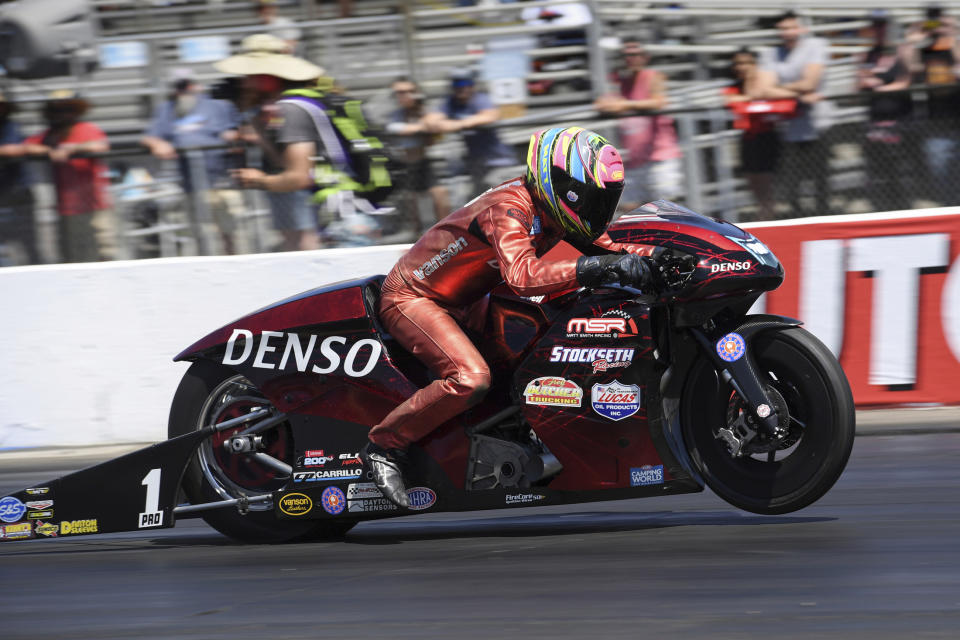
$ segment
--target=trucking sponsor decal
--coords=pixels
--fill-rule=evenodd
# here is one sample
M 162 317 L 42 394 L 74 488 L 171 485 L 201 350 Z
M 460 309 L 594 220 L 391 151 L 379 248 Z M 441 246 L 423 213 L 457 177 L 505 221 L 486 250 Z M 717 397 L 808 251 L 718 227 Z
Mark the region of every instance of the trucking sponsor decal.
M 60 535 L 70 535 L 98 533 L 98 523 L 97 519 L 82 519 L 84 520 L 65 521 L 61 521 L 59 525 L 60 529 Z
M 325 455 L 323 450 L 307 450 L 304 455 L 303 466 L 304 467 L 324 466 L 328 462 L 334 460 L 334 457 Z
M 0 526 L 0 539 L 4 539 L 11 540 L 31 538 L 33 537 L 32 523 L 28 522 Z
M 639 411 L 641 404 L 640 386 L 636 385 L 625 385 L 616 380 L 611 383 L 593 385 L 591 391 L 591 402 L 593 409 L 597 414 L 614 421 L 622 420 L 635 414 Z
M 574 382 L 564 378 L 554 377 L 540 377 L 529 382 L 523 393 L 527 405 L 538 405 L 572 407 L 580 407 L 583 394 L 582 389 Z
M 462 235 L 427 261 L 422 264 L 420 268 L 413 269 L 413 273 L 418 279 L 423 280 L 441 267 L 468 246 L 468 243 Z
M 718 341 L 716 346 L 718 355 L 725 361 L 732 362 L 739 360 L 745 354 L 745 342 L 742 336 L 737 333 L 733 332 L 726 335 Z
M 630 487 L 654 485 L 663 484 L 664 480 L 663 471 L 663 465 L 645 465 L 642 467 L 630 469 Z
M 425 487 L 415 487 L 407 490 L 410 510 L 418 511 L 427 509 L 434 505 L 437 498 L 436 494 L 432 489 Z
M 377 340 L 367 338 L 353 341 L 347 349 L 348 338 L 341 336 L 328 336 L 321 339 L 316 335 L 306 335 L 274 331 L 264 331 L 260 334 L 258 344 L 255 351 L 253 331 L 245 329 L 234 329 L 226 345 L 222 365 L 245 365 L 252 359 L 251 366 L 255 368 L 287 370 L 293 368 L 301 372 L 310 371 L 321 375 L 333 373 L 342 367 L 343 372 L 350 377 L 364 377 L 374 369 L 382 353 L 382 344 Z M 316 364 L 309 365 L 315 359 Z
M 568 320 L 566 328 L 566 337 L 571 338 L 607 338 L 611 339 L 636 337 L 638 333 L 636 323 L 630 315 L 619 309 L 605 312 L 602 316 L 589 318 L 579 317 Z
M 346 506 L 346 497 L 341 489 L 337 487 L 328 487 L 322 492 L 321 499 L 323 510 L 332 515 L 337 515 L 343 512 Z
M 319 482 L 349 480 L 355 480 L 360 478 L 363 472 L 362 467 L 354 467 L 345 469 L 337 469 L 313 471 L 296 471 L 293 475 L 294 482 Z
M 581 348 L 554 346 L 551 351 L 549 362 L 592 363 L 605 359 L 607 366 L 629 366 L 633 359 L 635 352 L 634 348 Z M 616 363 L 626 363 L 621 365 Z
M 527 504 L 536 502 L 545 499 L 547 496 L 540 494 L 508 494 L 505 495 L 505 505 Z
M 35 529 L 36 533 L 48 537 L 56 537 L 59 531 L 59 526 L 52 523 L 46 523 L 42 521 L 37 521 Z
M 291 516 L 302 516 L 312 511 L 313 503 L 310 497 L 302 493 L 290 493 L 282 497 L 279 502 L 279 507 L 282 513 Z
M 14 497 L 10 496 L 0 499 L 0 521 L 8 523 L 13 523 L 19 521 L 27 510 L 27 508 L 21 501 Z

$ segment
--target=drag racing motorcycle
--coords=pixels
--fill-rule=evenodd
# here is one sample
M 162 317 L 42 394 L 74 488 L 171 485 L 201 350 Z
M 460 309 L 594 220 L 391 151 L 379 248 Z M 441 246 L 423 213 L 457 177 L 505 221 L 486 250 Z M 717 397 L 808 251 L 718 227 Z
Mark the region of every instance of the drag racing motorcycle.
M 803 508 L 823 496 L 843 472 L 854 440 L 854 406 L 845 373 L 829 350 L 791 318 L 747 313 L 760 294 L 780 286 L 785 271 L 761 240 L 731 224 L 706 217 L 661 200 L 613 222 L 608 232 L 614 242 L 652 244 L 668 248 L 657 261 L 664 294 L 650 295 L 622 286 L 572 290 L 541 299 L 520 298 L 504 285 L 488 296 L 484 332 L 473 337 L 490 366 L 494 383 L 484 401 L 411 446 L 407 482 L 411 508 L 403 511 L 381 496 L 359 456 L 370 427 L 432 378 L 428 370 L 384 331 L 375 313 L 383 275 L 351 280 L 311 290 L 256 311 L 207 335 L 175 357 L 191 363 L 175 395 L 169 418 L 170 440 L 0 499 L 0 525 L 5 540 L 172 527 L 181 518 L 200 516 L 221 533 L 249 543 L 338 537 L 360 521 L 413 514 L 565 504 L 697 492 L 708 486 L 731 505 L 760 514 L 781 514 Z

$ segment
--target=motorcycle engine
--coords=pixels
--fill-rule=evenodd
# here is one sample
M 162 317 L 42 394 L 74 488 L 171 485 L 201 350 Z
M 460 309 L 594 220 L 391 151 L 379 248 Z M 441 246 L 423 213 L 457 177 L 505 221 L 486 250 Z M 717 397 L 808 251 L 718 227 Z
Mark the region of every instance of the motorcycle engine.
M 471 439 L 471 447 L 466 480 L 466 490 L 529 488 L 532 484 L 556 475 L 563 468 L 558 460 L 538 441 L 531 440 L 528 444 L 478 434 L 474 434 Z

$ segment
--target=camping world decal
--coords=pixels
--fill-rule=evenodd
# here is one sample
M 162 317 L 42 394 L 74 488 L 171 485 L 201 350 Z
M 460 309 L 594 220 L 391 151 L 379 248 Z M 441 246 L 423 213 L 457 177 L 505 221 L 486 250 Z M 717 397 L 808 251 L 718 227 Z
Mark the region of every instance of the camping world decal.
M 639 411 L 641 398 L 639 385 L 623 385 L 618 381 L 605 384 L 594 384 L 591 390 L 591 401 L 593 409 L 596 413 L 606 418 L 616 421 L 622 420 L 635 414 Z
M 527 384 L 523 394 L 527 405 L 574 407 L 580 407 L 584 391 L 574 382 L 564 378 L 554 377 L 541 377 L 531 381 Z

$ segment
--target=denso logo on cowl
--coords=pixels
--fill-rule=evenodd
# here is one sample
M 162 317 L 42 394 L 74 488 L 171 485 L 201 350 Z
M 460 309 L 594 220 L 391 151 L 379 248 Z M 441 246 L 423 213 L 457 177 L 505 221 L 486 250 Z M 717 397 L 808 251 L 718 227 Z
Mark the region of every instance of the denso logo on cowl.
M 382 345 L 377 339 L 361 339 L 352 343 L 345 356 L 340 355 L 349 340 L 342 336 L 327 336 L 319 344 L 317 335 L 302 336 L 308 342 L 304 345 L 299 334 L 273 331 L 263 331 L 260 336 L 259 344 L 254 355 L 253 331 L 244 329 L 234 329 L 227 343 L 222 362 L 226 365 L 245 365 L 253 355 L 252 368 L 287 370 L 289 364 L 301 372 L 311 371 L 318 374 L 331 374 L 343 365 L 343 370 L 349 377 L 364 377 L 374 369 L 382 352 Z M 319 357 L 327 361 L 309 366 L 316 348 L 319 352 Z M 369 352 L 364 356 L 364 347 L 369 347 Z M 242 339 L 242 347 L 236 343 Z
M 710 265 L 711 273 L 725 272 L 730 271 L 740 271 L 749 270 L 753 264 L 748 260 L 741 262 L 715 263 Z

